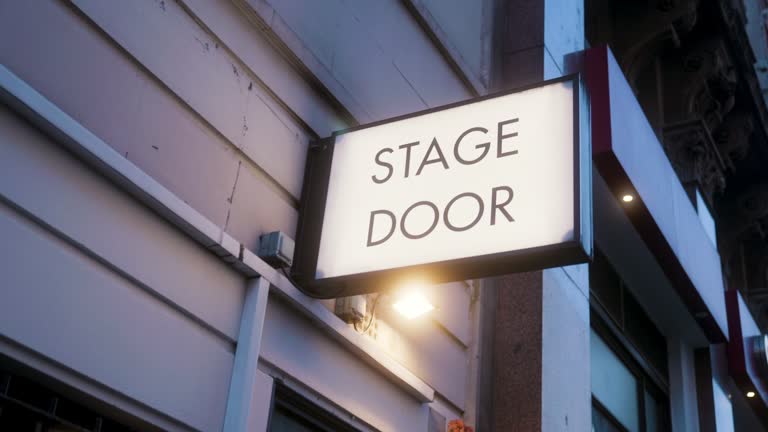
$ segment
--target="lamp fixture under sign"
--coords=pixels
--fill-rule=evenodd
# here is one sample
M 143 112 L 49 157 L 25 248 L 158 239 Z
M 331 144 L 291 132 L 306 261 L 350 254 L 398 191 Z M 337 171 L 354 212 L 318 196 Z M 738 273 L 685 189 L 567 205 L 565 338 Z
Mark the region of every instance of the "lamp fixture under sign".
M 408 288 L 401 291 L 396 300 L 393 304 L 393 308 L 396 310 L 407 319 L 411 320 L 427 313 L 433 310 L 434 306 L 429 301 L 419 290 Z
M 631 194 L 624 194 L 622 197 L 622 201 L 626 203 L 629 203 L 633 201 L 634 200 L 634 196 Z
M 746 393 L 746 396 L 749 398 L 754 398 L 756 394 L 755 392 L 751 391 L 750 391 Z

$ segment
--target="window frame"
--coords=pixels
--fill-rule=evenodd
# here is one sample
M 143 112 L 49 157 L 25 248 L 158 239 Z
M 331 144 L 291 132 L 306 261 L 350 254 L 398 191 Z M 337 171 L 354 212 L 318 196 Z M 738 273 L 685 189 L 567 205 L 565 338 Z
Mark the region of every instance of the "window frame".
M 621 424 L 619 420 L 596 398 L 595 399 L 594 394 L 591 398 L 592 402 L 592 407 L 598 411 L 617 429 L 621 432 L 628 432 L 628 430 L 625 426 Z M 594 428 L 594 421 L 592 424 Z
M 671 432 L 671 408 L 669 402 L 669 389 L 666 380 L 658 383 L 654 376 L 659 374 L 622 333 L 615 324 L 607 312 L 600 310 L 599 303 L 590 298 L 591 309 L 590 318 L 590 325 L 593 330 L 624 365 L 637 381 L 636 389 L 638 401 L 638 406 L 639 432 L 644 432 L 648 430 L 646 420 L 645 391 L 656 399 L 662 399 L 666 401 L 665 409 L 660 414 L 662 424 L 662 431 Z M 617 422 L 616 418 L 592 395 L 593 405 L 598 407 L 602 413 L 612 421 Z M 623 431 L 628 429 L 622 425 L 617 423 Z
M 280 409 L 289 414 L 300 422 L 322 432 L 361 432 L 341 418 L 326 410 L 314 403 L 305 396 L 287 386 L 281 380 L 275 380 L 274 384 L 267 425 L 267 431 L 272 431 L 274 415 L 276 410 Z
M 669 398 L 669 380 L 664 371 L 658 369 L 634 343 L 626 332 L 625 317 L 625 296 L 632 296 L 634 302 L 638 303 L 636 298 L 629 289 L 627 284 L 604 253 L 599 248 L 595 248 L 595 255 L 600 254 L 618 278 L 618 285 L 616 289 L 622 290 L 619 295 L 621 311 L 619 317 L 614 317 L 598 296 L 593 294 L 592 275 L 590 274 L 590 297 L 589 295 L 591 325 L 604 339 L 613 338 L 614 345 L 628 354 L 630 360 L 639 367 L 648 379 L 660 390 L 667 399 Z M 594 270 L 593 264 L 590 264 L 590 273 Z M 616 352 L 617 348 L 609 345 Z

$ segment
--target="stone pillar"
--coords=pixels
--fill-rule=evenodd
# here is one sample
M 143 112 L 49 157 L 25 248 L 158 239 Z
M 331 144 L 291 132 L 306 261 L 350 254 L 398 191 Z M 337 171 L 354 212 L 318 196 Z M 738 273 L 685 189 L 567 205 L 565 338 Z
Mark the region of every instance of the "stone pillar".
M 491 388 L 478 422 L 478 431 L 591 431 L 591 415 L 589 293 L 588 265 L 581 265 L 505 276 L 483 282 L 489 331 L 485 335 L 492 341 L 492 362 L 487 383 Z M 494 86 L 498 91 L 561 76 L 569 72 L 565 57 L 584 49 L 584 0 L 547 0 L 534 2 L 523 0 L 499 0 L 497 4 Z
M 495 292 L 496 301 L 493 346 L 493 417 L 491 430 L 516 431 L 578 431 L 591 430 L 591 405 L 589 341 L 589 307 L 587 293 L 586 266 L 559 268 L 506 276 L 487 281 L 485 285 Z
M 566 74 L 566 56 L 583 50 L 585 46 L 584 17 L 584 0 L 547 0 L 539 1 L 517 0 L 497 0 L 494 44 L 495 60 L 493 83 L 497 89 L 511 88 Z

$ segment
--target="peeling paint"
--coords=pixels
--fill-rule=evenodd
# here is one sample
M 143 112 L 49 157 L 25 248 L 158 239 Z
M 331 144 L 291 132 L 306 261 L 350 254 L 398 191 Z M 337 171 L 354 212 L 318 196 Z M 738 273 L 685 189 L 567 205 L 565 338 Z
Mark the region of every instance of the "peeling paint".
M 231 63 L 232 71 L 236 78 L 238 91 L 242 94 L 243 92 L 240 79 L 240 75 L 239 71 L 237 67 L 234 63 Z
M 223 230 L 226 231 L 230 218 L 231 213 L 231 209 L 235 193 L 239 178 L 239 176 L 242 164 L 242 160 L 239 160 L 236 172 L 236 174 L 232 189 L 230 195 L 227 199 L 229 206 L 227 210 L 227 214 L 224 225 Z
M 194 39 L 201 45 L 204 50 L 204 51 L 208 52 L 210 51 L 210 47 L 208 42 L 205 42 L 199 38 L 195 36 Z

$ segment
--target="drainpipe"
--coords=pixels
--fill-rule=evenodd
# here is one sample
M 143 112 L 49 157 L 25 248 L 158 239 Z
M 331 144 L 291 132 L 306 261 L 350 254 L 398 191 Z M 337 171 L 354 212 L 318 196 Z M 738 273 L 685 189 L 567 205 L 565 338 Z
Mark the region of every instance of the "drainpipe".
M 245 432 L 247 428 L 249 415 L 253 397 L 253 392 L 257 377 L 257 368 L 270 284 L 264 277 L 258 277 L 247 282 L 245 298 L 236 348 L 234 363 L 227 402 L 223 431 L 228 432 Z

